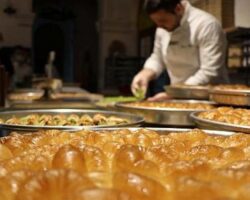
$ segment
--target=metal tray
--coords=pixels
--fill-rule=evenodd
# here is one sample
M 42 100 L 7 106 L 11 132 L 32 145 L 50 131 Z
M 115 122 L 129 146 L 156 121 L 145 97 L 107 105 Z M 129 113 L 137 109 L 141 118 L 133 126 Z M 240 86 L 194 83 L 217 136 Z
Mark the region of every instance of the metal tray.
M 203 111 L 205 110 L 185 109 L 165 108 L 159 108 L 139 107 L 134 107 L 127 105 L 128 102 L 124 103 L 117 103 L 116 106 L 117 107 L 119 111 L 132 113 L 143 117 L 147 123 L 166 125 L 170 126 L 185 127 L 194 127 L 195 123 L 191 120 L 189 116 L 192 112 L 197 111 Z M 215 105 L 215 103 L 207 101 L 189 100 L 169 100 L 166 102 L 189 103 L 203 103 Z
M 42 98 L 44 94 L 44 90 L 36 89 L 17 89 L 19 90 L 15 90 L 10 93 L 9 93 L 7 97 L 10 102 L 32 102 L 36 100 L 38 100 Z
M 245 126 L 237 125 L 221 122 L 214 121 L 212 120 L 202 119 L 197 116 L 203 111 L 197 111 L 199 112 L 194 112 L 190 114 L 191 119 L 197 124 L 199 128 L 215 130 L 222 130 L 233 131 L 246 133 L 250 133 L 250 126 Z
M 204 100 L 208 100 L 209 98 L 209 86 L 184 86 L 186 85 L 181 86 L 175 85 L 171 85 L 169 86 L 165 86 L 165 90 L 168 95 L 173 98 L 178 99 L 191 99 Z
M 51 98 L 49 99 L 57 100 L 74 101 L 86 101 L 95 102 L 100 100 L 104 97 L 103 96 L 99 94 L 88 93 L 78 92 L 80 93 L 68 92 L 58 92 L 56 93 L 51 93 L 49 97 Z
M 96 109 L 96 107 L 92 102 L 86 101 L 79 101 L 81 102 L 75 101 L 71 101 L 53 100 L 38 100 L 40 101 L 35 101 L 31 103 L 21 102 L 19 102 L 9 103 L 8 107 L 12 109 L 66 109 L 64 108 L 71 109 Z
M 217 103 L 226 105 L 245 106 L 250 106 L 250 90 L 227 90 L 214 89 L 210 90 L 210 100 L 211 100 Z
M 4 111 L 0 112 L 0 117 L 4 120 L 11 118 L 12 116 L 21 117 L 31 114 L 47 114 L 51 115 L 62 114 L 68 115 L 66 114 L 87 114 L 91 116 L 95 114 L 103 114 L 106 116 L 114 116 L 127 119 L 131 122 L 130 123 L 115 125 L 83 126 L 39 126 L 29 125 L 31 126 L 25 125 L 18 125 L 4 124 L 0 124 L 0 129 L 10 130 L 17 131 L 35 131 L 42 130 L 46 129 L 46 130 L 50 129 L 65 130 L 71 131 L 91 129 L 116 127 L 121 127 L 138 126 L 144 122 L 144 119 L 141 117 L 129 114 L 116 112 L 103 111 L 93 110 L 71 109 L 39 109 L 35 110 L 24 110 L 8 111 Z

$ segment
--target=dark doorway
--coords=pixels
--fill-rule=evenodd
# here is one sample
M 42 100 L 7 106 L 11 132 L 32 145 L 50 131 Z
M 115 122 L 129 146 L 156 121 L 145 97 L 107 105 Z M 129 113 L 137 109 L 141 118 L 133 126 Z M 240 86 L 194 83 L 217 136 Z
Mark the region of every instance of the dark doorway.
M 37 72 L 41 73 L 44 69 L 44 62 L 47 62 L 48 53 L 52 48 L 57 49 L 58 59 L 55 63 L 61 76 L 66 80 L 72 82 L 77 82 L 84 88 L 91 91 L 96 91 L 97 87 L 98 77 L 97 79 L 98 71 L 98 34 L 96 24 L 98 20 L 98 0 L 85 0 L 81 1 L 77 0 L 33 0 L 33 9 L 37 15 L 42 12 L 40 11 L 44 9 L 47 13 L 53 9 L 57 11 L 50 12 L 50 22 L 47 17 L 45 20 L 46 25 L 42 21 L 43 29 L 35 28 L 41 32 L 35 34 L 45 39 L 43 40 L 34 41 L 34 50 L 38 52 L 42 52 L 43 55 L 37 55 L 38 65 L 39 67 L 36 66 Z M 63 18 L 55 14 L 61 12 L 65 13 Z M 51 27 L 53 23 L 54 27 L 52 29 Z M 51 19 L 54 22 L 51 24 Z
M 35 61 L 34 59 L 35 67 L 35 72 L 39 74 L 44 74 L 45 72 L 45 66 L 47 62 L 48 58 L 48 55 L 50 51 L 55 51 L 56 53 L 56 58 L 54 64 L 59 74 L 59 77 L 63 77 L 64 72 L 63 65 L 64 65 L 63 61 L 65 44 L 64 43 L 64 36 L 62 31 L 59 26 L 54 24 L 55 23 L 49 23 L 45 25 L 40 27 L 35 31 L 34 41 L 34 45 Z

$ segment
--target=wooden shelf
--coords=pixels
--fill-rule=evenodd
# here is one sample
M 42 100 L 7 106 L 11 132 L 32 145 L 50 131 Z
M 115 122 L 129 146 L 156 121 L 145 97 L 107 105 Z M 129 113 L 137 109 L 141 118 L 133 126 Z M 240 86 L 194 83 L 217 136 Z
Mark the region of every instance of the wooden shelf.
M 229 27 L 231 28 L 224 29 L 225 34 L 226 33 L 228 41 L 230 42 L 228 43 L 240 43 L 246 41 L 246 40 L 250 40 L 250 28 L 238 27 Z

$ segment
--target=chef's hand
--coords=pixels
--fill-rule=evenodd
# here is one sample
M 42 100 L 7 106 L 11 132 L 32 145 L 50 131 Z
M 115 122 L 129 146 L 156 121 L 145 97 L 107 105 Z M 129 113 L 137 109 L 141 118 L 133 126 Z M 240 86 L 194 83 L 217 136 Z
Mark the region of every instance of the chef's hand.
M 149 101 L 160 101 L 169 100 L 170 98 L 167 94 L 166 92 L 161 92 L 159 93 L 154 96 L 147 99 Z
M 155 75 L 156 75 L 155 72 L 149 69 L 142 69 L 133 79 L 131 86 L 131 90 L 134 95 L 136 95 L 136 94 L 138 90 L 142 90 L 145 94 L 148 87 L 148 85 L 150 81 L 150 80 L 154 79 Z

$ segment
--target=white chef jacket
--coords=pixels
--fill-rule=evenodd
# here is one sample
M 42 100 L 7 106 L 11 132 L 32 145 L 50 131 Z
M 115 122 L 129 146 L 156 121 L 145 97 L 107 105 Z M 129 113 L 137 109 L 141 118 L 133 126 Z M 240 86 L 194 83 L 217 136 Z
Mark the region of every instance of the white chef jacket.
M 226 43 L 226 39 L 220 24 L 213 16 L 201 10 L 191 6 L 191 4 L 187 1 L 181 1 L 185 8 L 184 14 L 181 20 L 180 26 L 172 32 L 169 32 L 161 28 L 157 28 L 155 37 L 153 53 L 151 55 L 144 64 L 144 68 L 152 69 L 158 76 L 166 67 L 170 78 L 171 84 L 186 83 L 184 84 L 194 85 L 215 84 L 228 82 L 228 74 L 225 65 Z

